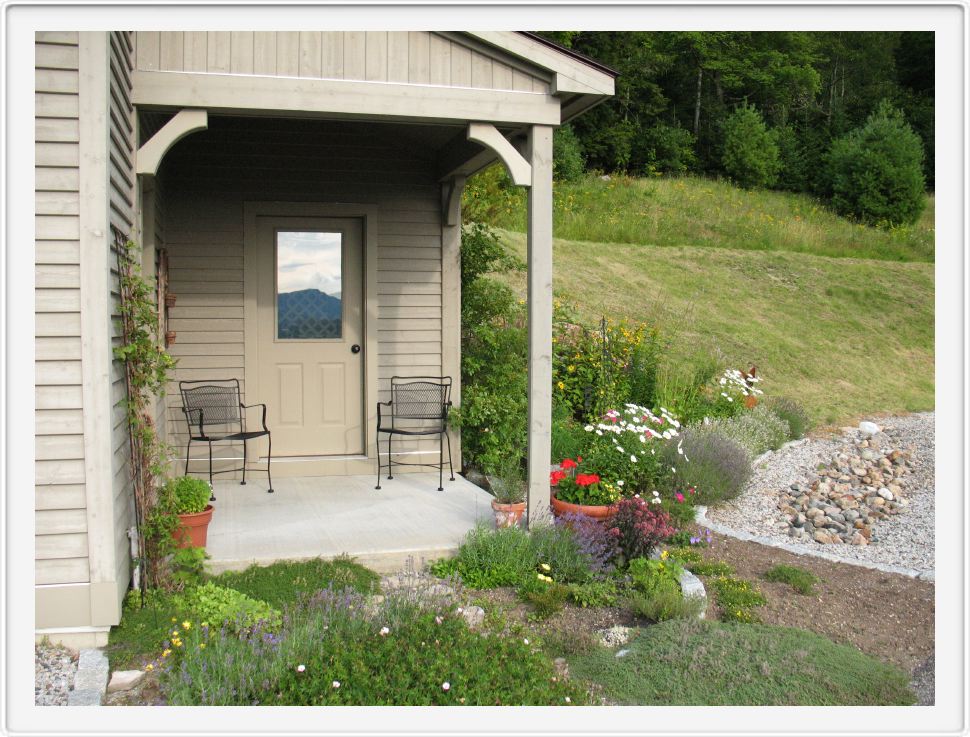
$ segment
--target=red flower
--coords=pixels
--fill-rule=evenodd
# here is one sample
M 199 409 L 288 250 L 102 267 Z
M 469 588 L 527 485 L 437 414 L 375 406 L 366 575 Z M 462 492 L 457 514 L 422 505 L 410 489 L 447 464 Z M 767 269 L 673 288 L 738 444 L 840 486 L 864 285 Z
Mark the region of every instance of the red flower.
M 567 474 L 563 471 L 558 470 L 550 472 L 550 485 L 557 486 L 559 482 L 567 477 Z
M 577 456 L 577 460 L 580 464 L 582 462 L 582 458 L 581 456 Z
M 566 458 L 560 464 L 562 469 L 565 470 L 576 468 L 578 464 L 570 458 Z
M 577 474 L 575 481 L 578 486 L 585 487 L 600 482 L 600 477 L 596 474 Z

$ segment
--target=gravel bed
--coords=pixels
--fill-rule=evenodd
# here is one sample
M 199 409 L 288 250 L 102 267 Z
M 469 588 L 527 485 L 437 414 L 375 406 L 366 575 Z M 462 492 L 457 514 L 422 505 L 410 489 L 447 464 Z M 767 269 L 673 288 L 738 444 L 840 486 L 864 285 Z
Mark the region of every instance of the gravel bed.
M 77 653 L 61 646 L 37 644 L 35 648 L 35 705 L 68 705 L 68 694 L 73 686 L 78 660 Z
M 857 561 L 904 567 L 932 574 L 935 568 L 935 472 L 935 413 L 918 413 L 904 416 L 879 418 L 876 422 L 882 429 L 883 446 L 912 451 L 911 473 L 905 477 L 904 488 L 908 504 L 902 514 L 879 521 L 870 545 L 862 546 L 840 543 L 824 545 L 809 541 L 796 541 L 789 536 L 787 523 L 778 508 L 779 494 L 792 484 L 802 482 L 813 474 L 821 463 L 825 463 L 860 436 L 857 429 L 844 429 L 841 435 L 802 440 L 765 455 L 757 460 L 752 478 L 740 496 L 732 501 L 708 510 L 708 518 L 725 526 L 815 552 L 823 551 L 850 562 Z
M 922 706 L 931 706 L 935 705 L 935 656 L 931 655 L 928 659 L 914 669 L 910 685 L 917 697 L 917 705 Z

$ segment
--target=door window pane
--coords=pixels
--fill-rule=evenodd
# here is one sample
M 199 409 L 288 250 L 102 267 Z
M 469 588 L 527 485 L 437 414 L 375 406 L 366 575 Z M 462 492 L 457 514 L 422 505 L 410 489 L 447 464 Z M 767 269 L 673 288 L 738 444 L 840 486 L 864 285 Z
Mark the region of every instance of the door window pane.
M 278 231 L 276 237 L 277 339 L 337 339 L 342 338 L 341 233 L 302 231 Z

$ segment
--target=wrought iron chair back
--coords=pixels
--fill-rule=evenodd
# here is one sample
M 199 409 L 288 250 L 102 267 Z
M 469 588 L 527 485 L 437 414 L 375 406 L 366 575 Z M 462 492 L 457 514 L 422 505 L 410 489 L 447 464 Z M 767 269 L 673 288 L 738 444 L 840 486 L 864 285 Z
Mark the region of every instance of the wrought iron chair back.
M 391 377 L 391 398 L 389 402 L 377 402 L 377 445 L 378 475 L 376 488 L 380 489 L 381 460 L 380 453 L 380 438 L 382 433 L 387 435 L 387 449 L 388 479 L 393 479 L 393 466 L 413 465 L 434 467 L 439 470 L 439 491 L 443 490 L 444 445 L 447 441 L 451 481 L 455 480 L 451 455 L 450 437 L 447 432 L 447 423 L 452 383 L 451 377 Z M 393 447 L 392 440 L 394 435 L 409 437 L 439 435 L 439 463 L 409 463 L 392 460 Z
M 188 425 L 188 438 L 186 446 L 185 472 L 187 476 L 191 452 L 191 445 L 194 440 L 208 443 L 208 474 L 211 488 L 214 474 L 242 471 L 242 485 L 246 485 L 246 473 L 248 462 L 247 441 L 266 436 L 269 442 L 266 469 L 269 485 L 268 493 L 273 493 L 271 473 L 272 445 L 271 434 L 266 425 L 266 404 L 243 405 L 239 380 L 234 378 L 221 380 L 181 381 L 179 387 L 182 400 L 182 410 Z M 242 467 L 217 471 L 213 469 L 212 443 L 220 441 L 241 441 L 243 445 Z M 247 432 L 245 410 L 258 407 L 262 409 L 261 429 Z M 210 499 L 215 500 L 214 493 Z

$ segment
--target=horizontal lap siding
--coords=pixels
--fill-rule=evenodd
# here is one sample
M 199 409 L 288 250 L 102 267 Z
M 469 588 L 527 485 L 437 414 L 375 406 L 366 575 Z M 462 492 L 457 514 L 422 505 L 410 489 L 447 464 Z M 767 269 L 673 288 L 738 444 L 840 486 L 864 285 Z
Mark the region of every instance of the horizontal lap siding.
M 353 124 L 270 121 L 230 121 L 210 119 L 210 130 L 186 138 L 170 152 L 163 178 L 168 194 L 166 206 L 166 243 L 170 257 L 170 291 L 178 296 L 169 318 L 178 338 L 170 350 L 179 361 L 176 379 L 239 378 L 244 390 L 244 202 L 274 201 L 341 202 L 376 204 L 379 211 L 377 276 L 378 324 L 372 327 L 378 340 L 377 364 L 381 387 L 387 387 L 390 375 L 436 375 L 441 373 L 441 254 L 439 188 L 432 174 L 433 166 L 394 144 L 390 127 L 386 137 L 360 134 Z M 169 389 L 170 441 L 184 453 L 186 428 L 175 383 Z M 193 457 L 203 457 L 202 448 L 193 447 Z M 260 166 L 259 176 L 251 176 L 253 165 Z M 247 403 L 262 401 L 260 397 L 248 396 Z M 338 161 L 337 171 L 327 164 Z
M 79 235 L 78 112 L 78 34 L 74 32 L 40 32 L 35 35 L 35 424 L 35 572 L 37 584 L 83 583 L 89 580 L 86 540 L 86 513 L 83 430 L 81 408 L 81 364 Z
M 400 32 L 371 31 L 364 32 L 314 31 L 284 32 L 164 32 L 143 31 L 136 33 L 137 69 L 147 71 L 202 72 L 247 75 L 298 77 L 446 86 L 548 93 L 550 83 L 500 52 L 474 44 L 466 45 L 456 40 L 428 31 Z
M 134 110 L 131 101 L 131 73 L 133 69 L 133 40 L 131 32 L 111 32 L 109 36 L 109 134 L 108 199 L 110 224 L 121 233 L 133 235 L 135 178 L 134 169 L 135 147 Z M 131 480 L 129 434 L 125 413 L 120 404 L 126 396 L 124 365 L 114 360 L 111 371 L 112 389 L 111 429 L 114 545 L 118 580 L 127 580 L 129 573 L 129 544 L 125 531 L 134 523 L 133 488 Z M 119 280 L 116 255 L 111 260 L 112 347 L 120 345 L 120 311 Z

